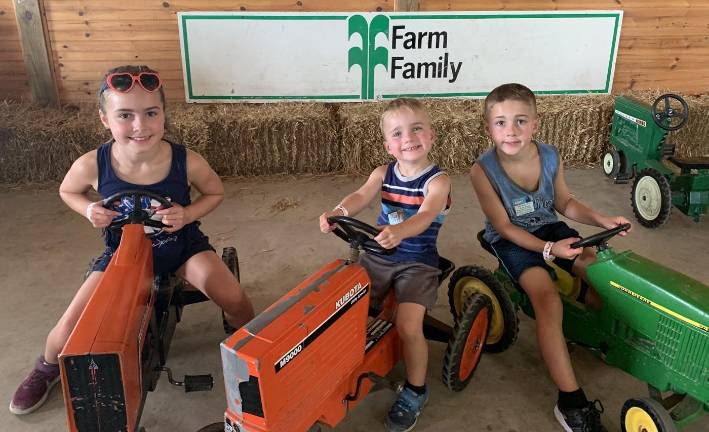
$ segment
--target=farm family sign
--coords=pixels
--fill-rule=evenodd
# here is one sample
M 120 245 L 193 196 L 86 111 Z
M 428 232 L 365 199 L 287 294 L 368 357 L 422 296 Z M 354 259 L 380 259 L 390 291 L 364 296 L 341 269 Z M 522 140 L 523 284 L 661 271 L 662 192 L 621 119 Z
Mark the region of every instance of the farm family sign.
M 188 102 L 226 102 L 296 100 L 331 101 L 357 101 L 405 96 L 420 97 L 481 97 L 503 82 L 522 82 L 540 94 L 610 93 L 612 82 L 623 11 L 538 12 L 364 13 L 252 13 L 186 12 L 178 14 L 186 97 Z

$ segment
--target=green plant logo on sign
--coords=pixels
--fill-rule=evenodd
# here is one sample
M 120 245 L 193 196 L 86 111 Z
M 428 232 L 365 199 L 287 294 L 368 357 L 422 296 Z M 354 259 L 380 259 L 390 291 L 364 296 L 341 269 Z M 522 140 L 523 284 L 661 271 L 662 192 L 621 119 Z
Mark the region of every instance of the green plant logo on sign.
M 383 65 L 388 71 L 388 49 L 384 47 L 375 47 L 375 39 L 378 34 L 383 34 L 389 39 L 389 17 L 382 15 L 376 15 L 369 24 L 362 15 L 352 15 L 348 21 L 348 40 L 350 40 L 354 34 L 359 34 L 362 40 L 362 47 L 353 47 L 348 50 L 348 73 L 354 65 L 359 65 L 361 70 L 361 99 L 374 99 L 374 70 L 377 65 Z

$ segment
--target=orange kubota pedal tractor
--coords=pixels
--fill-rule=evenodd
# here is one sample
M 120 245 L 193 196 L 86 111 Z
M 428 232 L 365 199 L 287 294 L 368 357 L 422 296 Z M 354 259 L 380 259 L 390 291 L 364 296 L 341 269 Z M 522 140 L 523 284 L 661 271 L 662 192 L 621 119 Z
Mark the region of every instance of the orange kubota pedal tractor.
M 393 294 L 388 296 L 381 311 L 369 313 L 370 279 L 363 267 L 357 263 L 360 250 L 387 253 L 371 238 L 378 233 L 377 229 L 352 218 L 332 217 L 329 222 L 339 225 L 333 232 L 351 245 L 349 260 L 338 259 L 322 267 L 221 344 L 222 358 L 227 401 L 224 424 L 211 425 L 201 429 L 252 432 L 300 432 L 318 428 L 320 423 L 333 427 L 377 384 L 396 387 L 383 378 L 401 359 L 400 341 L 394 323 L 396 304 Z M 443 370 L 443 379 L 448 388 L 455 391 L 462 390 L 470 380 L 477 365 L 488 333 L 491 307 L 487 296 L 476 294 L 468 299 L 453 328 L 429 316 L 424 321 L 426 338 L 448 343 Z M 450 261 L 441 258 L 441 282 L 455 267 Z
M 184 290 L 184 283 L 175 277 L 159 278 L 153 275 L 152 242 L 143 227 L 164 228 L 162 221 L 151 219 L 155 210 L 150 208 L 151 199 L 168 208 L 171 203 L 158 195 L 144 190 L 130 190 L 111 196 L 102 202 L 108 209 L 121 200 L 131 200 L 129 207 L 133 209 L 126 217 L 114 220 L 109 229 L 123 229 L 120 244 L 93 293 L 59 357 L 59 362 L 69 430 L 82 432 L 109 431 L 135 431 L 139 429 L 139 423 L 147 393 L 155 389 L 161 371 L 167 371 L 170 382 L 185 387 L 185 391 L 211 390 L 213 383 L 211 375 L 186 376 L 184 382 L 173 381 L 170 370 L 164 367 L 172 336 L 184 305 L 208 299 L 201 292 Z M 226 248 L 223 257 L 232 270 L 236 270 L 236 251 L 232 248 Z

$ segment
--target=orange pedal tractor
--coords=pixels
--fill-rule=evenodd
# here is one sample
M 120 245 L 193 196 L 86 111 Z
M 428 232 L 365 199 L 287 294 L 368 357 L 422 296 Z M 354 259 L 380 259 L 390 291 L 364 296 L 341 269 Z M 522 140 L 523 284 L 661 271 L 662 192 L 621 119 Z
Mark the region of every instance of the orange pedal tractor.
M 329 220 L 339 226 L 333 232 L 350 244 L 351 257 L 347 260 L 338 259 L 322 267 L 222 343 L 221 347 L 227 403 L 225 422 L 205 427 L 202 431 L 215 430 L 254 432 L 298 432 L 311 430 L 321 424 L 334 427 L 376 384 L 394 386 L 383 378 L 401 360 L 400 342 L 394 323 L 396 304 L 393 293 L 387 297 L 382 310 L 370 316 L 370 280 L 364 268 L 357 263 L 360 250 L 385 252 L 372 238 L 379 230 L 357 220 L 346 217 L 334 217 Z M 452 390 L 459 391 L 467 385 L 479 361 L 488 332 L 491 307 L 487 296 L 475 295 L 468 299 L 453 328 L 429 316 L 424 321 L 426 338 L 448 343 L 443 370 L 444 383 Z M 455 268 L 451 262 L 441 258 L 442 280 Z
M 169 202 L 160 196 L 146 191 L 132 190 L 117 194 L 104 200 L 106 208 L 121 199 L 132 199 L 132 212 L 125 218 L 112 222 L 111 228 L 123 228 L 120 244 L 95 289 L 59 357 L 59 362 L 69 430 L 85 432 L 106 431 L 138 431 L 140 418 L 148 391 L 154 390 L 161 371 L 167 370 L 171 383 L 185 386 L 186 391 L 209 390 L 214 383 L 210 375 L 187 376 L 184 383 L 173 381 L 169 369 L 164 367 L 172 336 L 184 305 L 208 299 L 199 292 L 182 291 L 183 283 L 172 277 L 166 279 L 153 277 L 152 241 L 145 233 L 144 226 L 163 227 L 161 222 L 150 219 L 152 212 L 141 208 L 141 197 L 157 200 L 162 206 L 170 206 Z M 235 259 L 235 249 L 228 254 Z

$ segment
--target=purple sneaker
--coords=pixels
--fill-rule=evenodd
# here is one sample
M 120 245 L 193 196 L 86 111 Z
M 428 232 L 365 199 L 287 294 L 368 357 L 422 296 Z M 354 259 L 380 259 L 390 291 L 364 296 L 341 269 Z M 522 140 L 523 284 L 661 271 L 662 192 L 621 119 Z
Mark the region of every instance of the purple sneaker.
M 45 362 L 42 355 L 38 359 L 34 368 L 17 389 L 14 395 L 9 408 L 12 413 L 18 415 L 22 415 L 30 413 L 39 408 L 46 400 L 52 388 L 60 379 L 60 370 L 58 364 L 52 364 Z

